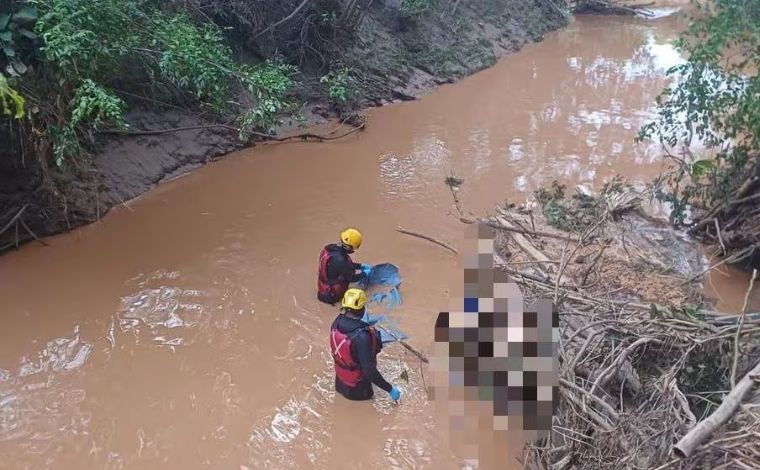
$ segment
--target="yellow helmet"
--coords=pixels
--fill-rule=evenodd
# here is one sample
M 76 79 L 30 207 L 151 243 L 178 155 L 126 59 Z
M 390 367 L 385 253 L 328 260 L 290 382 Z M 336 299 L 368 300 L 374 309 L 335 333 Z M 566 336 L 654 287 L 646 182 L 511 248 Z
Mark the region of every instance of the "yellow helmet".
M 362 237 L 361 233 L 357 230 L 353 228 L 348 228 L 341 233 L 340 236 L 342 243 L 350 247 L 354 250 L 358 249 L 361 245 L 362 241 Z
M 353 310 L 361 310 L 368 303 L 368 299 L 366 294 L 363 290 L 356 288 L 351 288 L 346 291 L 343 297 L 341 304 L 343 308 L 347 308 Z

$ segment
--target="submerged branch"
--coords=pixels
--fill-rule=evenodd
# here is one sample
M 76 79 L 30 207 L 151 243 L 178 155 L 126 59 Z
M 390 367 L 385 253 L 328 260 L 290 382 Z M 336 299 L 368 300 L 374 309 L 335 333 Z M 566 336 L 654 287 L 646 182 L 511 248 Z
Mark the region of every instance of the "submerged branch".
M 398 227 L 397 231 L 403 234 L 423 239 L 429 241 L 442 247 L 448 250 L 454 254 L 458 254 L 458 250 L 446 243 L 429 236 L 415 232 L 414 232 Z

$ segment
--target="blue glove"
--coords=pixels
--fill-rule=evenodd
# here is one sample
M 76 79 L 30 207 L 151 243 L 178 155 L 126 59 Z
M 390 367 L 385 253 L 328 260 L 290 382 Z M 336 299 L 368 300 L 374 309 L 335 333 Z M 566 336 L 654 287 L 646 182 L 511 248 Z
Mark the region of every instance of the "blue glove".
M 400 399 L 401 393 L 399 389 L 397 387 L 393 386 L 389 394 L 392 400 L 397 401 Z
M 361 264 L 360 267 L 361 272 L 363 273 L 364 277 L 369 277 L 371 273 L 372 267 L 371 265 L 367 264 Z

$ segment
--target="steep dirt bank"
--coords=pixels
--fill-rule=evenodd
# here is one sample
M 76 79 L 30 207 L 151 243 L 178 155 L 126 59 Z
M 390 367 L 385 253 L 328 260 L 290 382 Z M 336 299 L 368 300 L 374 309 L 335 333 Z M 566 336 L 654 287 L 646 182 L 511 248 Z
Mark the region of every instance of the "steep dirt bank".
M 351 43 L 342 53 L 342 62 L 358 73 L 358 106 L 377 106 L 400 100 L 412 100 L 439 84 L 448 83 L 493 65 L 500 56 L 517 51 L 527 42 L 540 40 L 545 33 L 565 25 L 568 18 L 564 9 L 552 0 L 510 1 L 485 0 L 477 1 L 438 2 L 423 16 L 411 18 L 400 15 L 400 1 L 390 0 L 383 2 L 372 2 L 365 18 Z M 3 149 L 0 177 L 0 229 L 12 222 L 0 236 L 0 252 L 12 248 L 18 243 L 67 230 L 96 220 L 107 212 L 109 208 L 142 194 L 161 182 L 189 171 L 242 146 L 234 132 L 217 127 L 148 135 L 120 136 L 106 135 L 96 136 L 94 159 L 82 168 L 68 169 L 65 174 L 41 175 L 34 165 L 29 165 L 30 149 Z M 211 123 L 188 112 L 155 108 L 131 113 L 128 117 L 132 132 L 204 126 Z M 322 102 L 317 78 L 321 73 L 318 67 L 305 66 L 298 99 L 309 104 L 299 125 L 312 124 L 335 112 Z M 23 211 L 19 218 L 13 219 L 20 207 Z

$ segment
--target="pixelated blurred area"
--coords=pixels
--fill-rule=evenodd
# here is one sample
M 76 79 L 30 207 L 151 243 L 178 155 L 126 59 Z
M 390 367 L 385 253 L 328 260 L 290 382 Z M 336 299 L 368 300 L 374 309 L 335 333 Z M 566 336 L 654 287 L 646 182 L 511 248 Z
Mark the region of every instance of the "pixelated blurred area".
M 506 205 L 496 208 L 495 215 L 472 220 L 462 216 L 461 221 L 469 224 L 467 245 L 474 250 L 465 255 L 465 298 L 455 300 L 448 313 L 440 314 L 436 328 L 436 364 L 446 381 L 436 382 L 437 403 L 448 403 L 450 423 L 466 440 L 474 425 L 510 430 L 497 439 L 514 438 L 513 430 L 522 429 L 521 468 L 584 469 L 633 469 L 760 468 L 760 417 L 756 411 L 758 395 L 749 393 L 760 374 L 760 313 L 729 316 L 715 312 L 701 289 L 707 264 L 699 250 L 681 235 L 646 216 L 638 209 L 647 196 L 618 181 L 611 181 L 597 194 L 567 194 L 557 185 L 536 192 L 536 201 L 522 206 Z M 549 343 L 557 355 L 559 394 L 548 394 Z M 485 417 L 484 402 L 493 403 L 491 420 L 473 418 L 475 412 Z M 470 443 L 483 436 L 470 433 Z M 547 335 L 549 321 L 556 336 Z M 554 410 L 554 419 L 545 419 L 549 410 Z M 541 299 L 549 299 L 555 307 L 543 304 Z
M 483 224 L 474 224 L 467 228 L 465 245 L 462 251 L 464 297 L 452 300 L 449 312 L 440 312 L 435 326 L 434 395 L 440 410 L 448 417 L 450 436 L 480 461 L 508 462 L 509 447 L 518 449 L 526 441 L 534 441 L 547 436 L 552 424 L 552 417 L 558 403 L 558 366 L 557 362 L 558 318 L 549 301 L 538 302 L 531 306 L 526 306 L 519 288 L 503 270 L 494 268 L 494 229 Z

